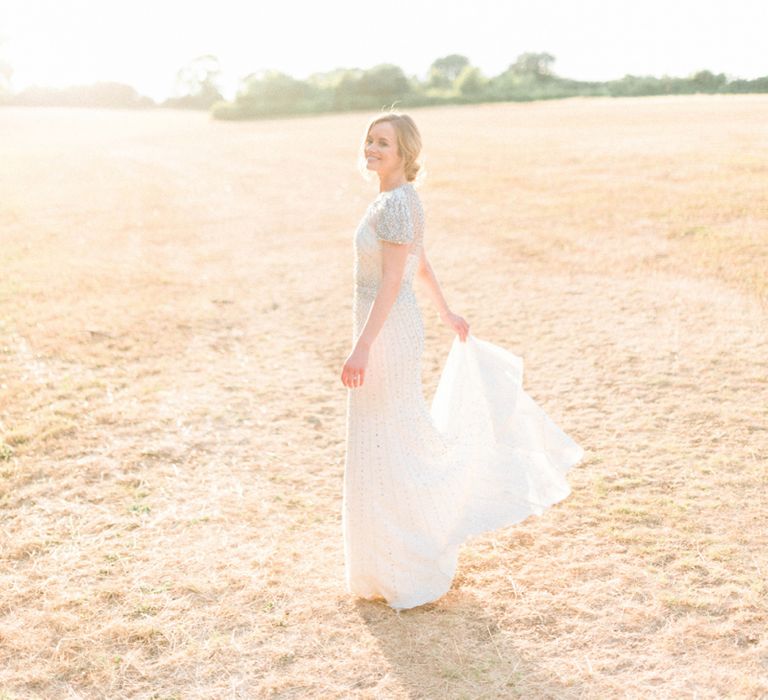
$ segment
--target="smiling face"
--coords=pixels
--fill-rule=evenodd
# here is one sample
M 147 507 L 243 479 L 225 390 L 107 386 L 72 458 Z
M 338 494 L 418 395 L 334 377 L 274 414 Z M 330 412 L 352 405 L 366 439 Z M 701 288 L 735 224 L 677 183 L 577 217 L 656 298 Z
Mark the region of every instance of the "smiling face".
M 403 171 L 403 162 L 398 149 L 396 131 L 391 122 L 384 121 L 373 125 L 368 134 L 365 144 L 366 168 L 378 173 L 380 177 L 389 177 L 399 170 Z

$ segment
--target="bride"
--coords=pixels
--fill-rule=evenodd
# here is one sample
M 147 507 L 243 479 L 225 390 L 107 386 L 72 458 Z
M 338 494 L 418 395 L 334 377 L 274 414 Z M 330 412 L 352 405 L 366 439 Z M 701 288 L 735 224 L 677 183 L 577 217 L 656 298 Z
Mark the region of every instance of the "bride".
M 472 336 L 466 319 L 450 310 L 424 250 L 425 217 L 416 185 L 422 139 L 414 120 L 407 114 L 388 112 L 369 121 L 361 149 L 366 169 L 378 175 L 379 193 L 366 209 L 354 235 L 352 350 L 342 366 L 341 381 L 347 389 L 346 440 L 342 514 L 346 590 L 366 599 L 383 598 L 390 607 L 401 610 L 437 600 L 450 589 L 458 562 L 459 547 L 470 537 L 539 515 L 571 492 L 564 474 L 583 458 L 583 449 L 554 423 L 522 388 L 522 359 L 499 346 Z M 423 394 L 421 365 L 424 343 L 423 317 L 413 288 L 414 279 L 419 279 L 442 319 L 456 333 L 430 407 Z

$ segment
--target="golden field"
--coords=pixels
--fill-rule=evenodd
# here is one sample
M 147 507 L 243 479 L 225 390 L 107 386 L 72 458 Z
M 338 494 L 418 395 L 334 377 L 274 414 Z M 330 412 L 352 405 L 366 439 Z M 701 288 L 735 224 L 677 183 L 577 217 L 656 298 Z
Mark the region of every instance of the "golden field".
M 244 123 L 217 122 L 198 112 L 4 108 L 0 117 L 0 700 L 39 698 L 676 698 L 765 698 L 768 688 L 768 95 L 617 98 L 411 109 L 423 135 L 428 175 L 420 191 L 426 213 L 426 248 L 452 309 L 469 320 L 472 332 L 525 358 L 524 388 L 588 453 L 569 476 L 573 494 L 543 515 L 466 543 L 452 590 L 438 601 L 397 615 L 383 603 L 357 600 L 344 591 L 341 519 L 346 394 L 339 372 L 351 345 L 352 234 L 378 184 L 361 179 L 354 161 L 369 113 L 358 113 Z M 427 331 L 424 365 L 425 395 L 430 399 L 453 337 L 421 295 Z

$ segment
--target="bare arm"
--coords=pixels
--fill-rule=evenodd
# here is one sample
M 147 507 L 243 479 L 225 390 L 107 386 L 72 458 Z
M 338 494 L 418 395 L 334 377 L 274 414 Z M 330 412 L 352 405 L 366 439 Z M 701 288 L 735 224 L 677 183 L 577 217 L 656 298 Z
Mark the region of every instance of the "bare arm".
M 454 331 L 457 333 L 462 342 L 466 341 L 469 333 L 469 325 L 465 319 L 451 311 L 448 306 L 434 272 L 426 256 L 424 248 L 422 248 L 416 273 L 417 277 L 426 288 L 429 295 L 439 314 L 440 319 Z
M 426 288 L 428 295 L 436 308 L 441 318 L 444 318 L 450 311 L 434 272 L 428 259 L 424 248 L 422 248 L 416 273 L 418 278 Z
M 410 246 L 382 240 L 382 278 L 374 301 L 364 326 L 356 343 L 369 349 L 382 327 L 398 295 Z
M 409 245 L 387 241 L 382 241 L 382 278 L 379 284 L 376 296 L 365 323 L 352 351 L 345 362 L 342 370 L 341 379 L 344 385 L 350 388 L 363 386 L 370 348 L 381 329 L 397 297 L 402 279 L 409 249 Z
M 408 209 L 408 203 L 404 198 L 393 198 L 387 201 L 377 222 L 376 236 L 382 242 L 382 274 L 377 293 L 362 330 L 355 342 L 355 346 L 343 365 L 341 379 L 344 385 L 350 388 L 363 386 L 370 348 L 383 326 L 397 298 L 414 235 L 413 220 Z M 427 281 L 427 287 L 433 301 L 439 310 L 441 319 L 458 334 L 462 341 L 466 341 L 470 328 L 465 320 L 449 310 L 439 285 L 422 249 L 419 262 L 418 276 Z

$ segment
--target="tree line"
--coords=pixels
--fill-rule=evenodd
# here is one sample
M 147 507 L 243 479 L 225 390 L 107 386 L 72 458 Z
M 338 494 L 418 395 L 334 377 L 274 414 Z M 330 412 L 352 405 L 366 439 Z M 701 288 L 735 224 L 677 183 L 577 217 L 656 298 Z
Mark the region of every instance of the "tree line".
M 558 76 L 552 68 L 556 58 L 548 53 L 527 52 L 522 54 L 501 73 L 488 77 L 465 56 L 453 54 L 436 59 L 429 68 L 426 79 L 406 75 L 400 67 L 393 64 L 379 64 L 368 69 L 346 68 L 314 73 L 302 81 L 278 70 L 263 70 L 243 77 L 233 101 L 225 100 L 221 92 L 222 69 L 214 55 L 199 56 L 177 72 L 176 80 L 180 96 L 157 102 L 139 94 L 133 87 L 117 83 L 105 83 L 61 89 L 31 88 L 15 94 L 9 90 L 10 69 L 0 70 L 0 104 L 108 106 L 113 107 L 166 107 L 210 110 L 213 117 L 220 119 L 248 119 L 384 108 L 396 102 L 400 109 L 417 106 L 554 99 L 575 96 L 634 96 L 707 93 L 768 93 L 768 76 L 746 81 L 703 69 L 687 77 L 626 75 L 620 79 L 605 81 L 578 81 Z

